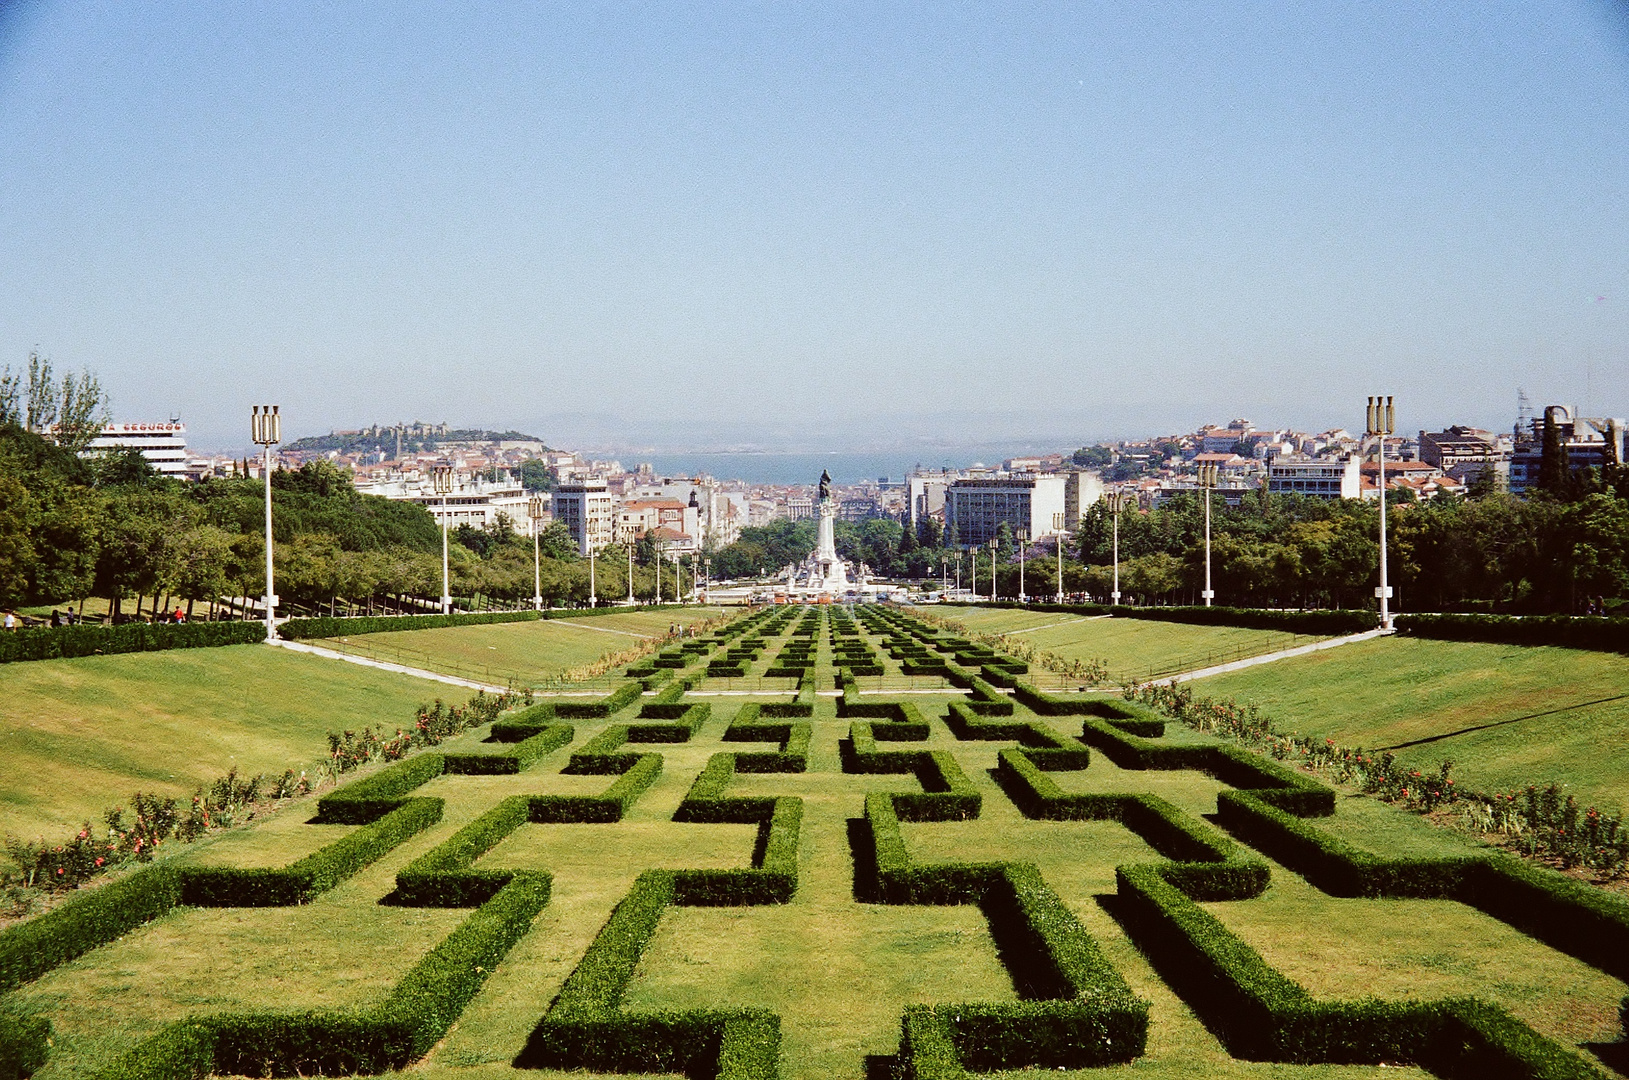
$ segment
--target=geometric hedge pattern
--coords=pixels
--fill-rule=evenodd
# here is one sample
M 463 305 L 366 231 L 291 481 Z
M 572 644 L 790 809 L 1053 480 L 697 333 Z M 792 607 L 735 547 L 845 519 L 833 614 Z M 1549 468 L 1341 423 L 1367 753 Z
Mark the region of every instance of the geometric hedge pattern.
M 631 667 L 618 689 L 602 698 L 552 698 L 499 719 L 476 751 L 416 754 L 324 796 L 309 827 L 338 837 L 286 866 L 224 866 L 174 860 L 153 864 L 0 935 L 0 990 L 13 998 L 57 969 L 182 908 L 262 909 L 305 904 L 442 823 L 450 800 L 501 777 L 553 776 L 551 791 L 502 795 L 398 869 L 381 905 L 457 911 L 459 920 L 382 998 L 364 1007 L 206 1011 L 161 1026 L 119 1055 L 82 1072 L 106 1078 L 385 1073 L 415 1063 L 435 1048 L 550 904 L 555 879 L 547 868 L 504 865 L 503 845 L 530 824 L 617 826 L 652 788 L 679 747 L 714 746 L 670 818 L 684 827 L 744 826 L 753 840 L 746 865 L 654 868 L 638 873 L 555 993 L 537 1003 L 524 1040 L 501 1050 L 519 1078 L 538 1068 L 765 1080 L 782 1074 L 782 1016 L 761 1004 L 646 1009 L 630 1002 L 629 988 L 662 922 L 673 909 L 785 905 L 797 895 L 807 847 L 798 777 L 809 772 L 817 723 L 829 733 L 828 704 L 813 693 L 815 679 L 837 686 L 838 769 L 855 784 L 848 832 L 855 900 L 899 909 L 965 906 L 980 911 L 1014 994 L 1001 1000 L 922 1002 L 898 1010 L 898 1051 L 874 1067 L 923 1080 L 1016 1068 L 1083 1069 L 1135 1061 L 1147 1048 L 1151 1009 L 1036 865 L 1023 861 L 961 861 L 913 857 L 910 829 L 918 823 L 976 823 L 996 791 L 1030 822 L 1115 822 L 1154 856 L 1117 867 L 1108 909 L 1139 950 L 1234 1057 L 1269 1063 L 1411 1063 L 1443 1077 L 1599 1077 L 1594 1065 L 1493 1004 L 1478 1000 L 1321 1000 L 1277 970 L 1215 915 L 1215 904 L 1261 896 L 1278 865 L 1334 897 L 1447 899 L 1471 906 L 1618 979 L 1629 978 L 1629 908 L 1591 888 L 1501 855 L 1384 860 L 1352 846 L 1318 824 L 1335 812 L 1335 793 L 1307 776 L 1235 747 L 1168 738 L 1161 717 L 1116 699 L 1051 695 L 1032 686 L 1024 663 L 932 628 L 889 606 L 855 608 L 766 608 Z M 1148 791 L 1082 792 L 1065 781 L 1103 759 L 1121 770 L 1202 773 L 1222 786 L 1213 820 L 1197 816 Z M 51 1016 L 0 1006 L 0 1078 L 24 1075 L 49 1060 Z M 754 671 L 798 681 L 791 697 L 759 700 L 693 694 Z M 946 677 L 954 690 L 938 695 L 861 693 L 860 681 L 889 671 Z M 994 751 L 993 789 L 966 774 L 958 747 Z

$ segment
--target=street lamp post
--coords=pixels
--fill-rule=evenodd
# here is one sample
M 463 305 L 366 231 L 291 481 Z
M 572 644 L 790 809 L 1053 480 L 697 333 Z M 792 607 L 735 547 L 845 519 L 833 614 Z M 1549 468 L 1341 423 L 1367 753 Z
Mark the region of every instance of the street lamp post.
M 662 602 L 662 598 L 660 580 L 661 576 L 662 550 L 660 543 L 654 541 L 652 547 L 654 554 L 653 562 L 655 571 L 654 604 L 660 606 Z
M 1220 469 L 1214 463 L 1199 466 L 1198 477 L 1201 493 L 1205 503 L 1204 512 L 1205 548 L 1205 581 L 1202 596 L 1205 606 L 1210 608 L 1214 596 L 1211 574 L 1211 493 L 1217 484 Z
M 596 582 L 596 566 L 595 561 L 597 552 L 595 548 L 591 546 L 589 551 L 591 575 L 590 580 L 590 593 L 589 602 L 591 608 L 597 607 Z
M 1020 529 L 1017 536 L 1020 559 L 1020 574 L 1018 599 L 1021 604 L 1028 602 L 1025 591 L 1025 563 L 1028 529 Z
M 1387 525 L 1385 472 L 1384 465 L 1385 439 L 1395 431 L 1393 400 L 1391 396 L 1372 396 L 1368 401 L 1366 435 L 1378 437 L 1379 538 L 1379 584 L 1375 591 L 1378 600 L 1381 628 L 1387 630 L 1393 629 L 1389 605 L 1392 591 L 1388 583 L 1387 564 Z
M 991 564 L 991 598 L 993 604 L 997 599 L 997 585 L 996 556 L 998 548 L 998 541 L 993 538 L 989 541 Z
M 1064 561 L 1063 557 L 1065 538 L 1066 534 L 1064 530 L 1064 514 L 1054 514 L 1054 526 L 1057 536 L 1057 585 L 1055 597 L 1055 602 L 1061 605 L 1064 601 Z
M 1108 495 L 1113 522 L 1112 541 L 1113 584 L 1111 594 L 1111 604 L 1117 606 L 1120 601 L 1118 545 L 1118 528 L 1119 516 L 1124 505 L 1126 496 L 1117 490 Z
M 442 614 L 450 614 L 452 602 L 450 591 L 448 544 L 448 504 L 447 499 L 452 487 L 453 477 L 453 467 L 437 465 L 432 468 L 432 482 L 434 492 L 440 496 L 443 540 L 442 549 L 443 588 L 441 598 Z
M 975 547 L 970 552 L 970 588 L 971 598 L 976 600 L 978 597 L 977 580 L 977 548 Z
M 955 590 L 958 597 L 961 591 L 961 573 L 962 555 L 960 551 L 956 551 L 956 580 Z
M 543 502 L 541 497 L 533 495 L 528 501 L 528 511 L 534 543 L 534 610 L 542 611 L 540 568 L 540 541 L 539 537 L 541 520 L 543 516 Z
M 635 604 L 634 581 L 634 545 L 630 542 L 627 547 L 628 569 L 627 567 L 628 583 L 627 603 L 631 606 Z
M 265 547 L 266 565 L 264 602 L 266 625 L 266 639 L 267 643 L 276 641 L 274 610 L 277 604 L 273 575 L 272 498 L 271 484 L 272 446 L 280 442 L 280 415 L 278 406 L 253 406 L 251 421 L 252 440 L 264 447 L 263 475 L 265 482 Z

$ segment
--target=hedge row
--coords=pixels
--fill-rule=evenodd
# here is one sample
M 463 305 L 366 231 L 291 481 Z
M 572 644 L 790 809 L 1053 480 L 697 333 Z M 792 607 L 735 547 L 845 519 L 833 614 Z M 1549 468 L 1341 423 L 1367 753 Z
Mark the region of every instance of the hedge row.
M 1316 1002 L 1304 989 L 1275 970 L 1257 953 L 1164 877 L 1157 866 L 1130 866 L 1117 869 L 1120 916 L 1165 979 L 1195 1009 L 1236 1058 L 1299 1063 L 1416 1063 L 1446 1077 L 1525 1077 L 1546 1080 L 1600 1078 L 1600 1073 L 1574 1054 L 1494 1006 L 1467 998 L 1427 1003 L 1370 999 L 1346 1002 Z
M 1109 721 L 1126 733 L 1149 738 L 1158 738 L 1164 734 L 1165 721 L 1159 714 L 1145 706 L 1112 698 L 1098 697 L 1059 697 L 1045 692 L 1026 682 L 1016 681 L 1013 689 L 1015 698 L 1026 707 L 1037 714 L 1050 716 L 1071 715 L 1095 716 Z
M 45 1063 L 51 1046 L 51 1027 L 47 1019 L 22 1012 L 0 1002 L 0 1080 L 20 1080 L 31 1075 Z
M 1145 1052 L 1148 1004 L 1136 998 L 1086 930 L 1031 864 L 913 864 L 906 853 L 891 795 L 872 792 L 865 801 L 877 898 L 891 904 L 976 903 L 984 910 L 997 945 L 1023 1001 L 1015 1004 L 968 1003 L 907 1008 L 902 1025 L 901 1055 L 908 1076 L 962 1078 L 972 1071 L 1027 1068 L 1082 1068 L 1129 1061 Z
M 279 636 L 288 640 L 314 639 L 356 636 L 382 632 L 418 630 L 460 626 L 536 621 L 544 618 L 543 613 L 527 611 L 438 614 L 395 616 L 324 617 L 291 619 L 278 625 Z
M 1629 619 L 1597 616 L 1535 616 L 1521 617 L 1473 614 L 1410 614 L 1398 616 L 1394 623 L 1401 634 L 1426 638 L 1535 646 L 1554 646 L 1601 651 L 1629 652 Z
M 1334 791 L 1312 778 L 1236 746 L 1195 744 L 1176 745 L 1154 742 L 1129 733 L 1113 722 L 1090 717 L 1084 721 L 1081 739 L 1121 768 L 1136 770 L 1166 770 L 1191 769 L 1203 772 L 1232 787 L 1255 792 L 1257 797 L 1301 816 L 1328 816 L 1334 812 Z
M 642 696 L 643 688 L 637 683 L 629 682 L 621 685 L 606 697 L 591 701 L 558 701 L 554 703 L 555 714 L 563 718 L 601 718 L 610 716 L 624 709 Z
M 92 890 L 82 890 L 64 904 L 0 932 L 0 992 L 10 991 L 167 912 L 181 901 L 181 882 L 177 871 L 167 863 L 146 864 L 128 876 Z
M 400 805 L 374 822 L 354 830 L 334 842 L 284 868 L 187 867 L 179 869 L 182 904 L 205 907 L 264 907 L 303 904 L 347 879 L 406 840 L 441 820 L 444 803 L 440 798 L 415 797 L 402 800 Z
M 579 1069 L 602 1072 L 645 1072 L 711 1076 L 718 1080 L 771 1080 L 778 1075 L 779 1017 L 763 1009 L 678 1010 L 643 1013 L 624 1012 L 619 1008 L 626 988 L 665 908 L 677 900 L 676 876 L 670 871 L 645 871 L 618 905 L 513 1063 L 522 1068 Z
M 523 730 L 519 725 L 509 724 L 500 737 L 495 723 L 490 741 L 513 744 L 513 751 L 500 753 L 492 752 L 457 754 L 449 753 L 444 755 L 444 771 L 449 774 L 476 775 L 516 774 L 529 768 L 544 756 L 570 743 L 576 734 L 573 726 L 568 724 L 543 724 L 533 733 L 517 740 L 506 738 Z
M 871 774 L 914 774 L 923 788 L 921 792 L 897 792 L 890 795 L 892 808 L 904 819 L 915 821 L 967 820 L 977 818 L 982 808 L 982 797 L 950 753 L 943 751 L 912 750 L 904 751 L 878 751 L 876 745 L 877 740 L 904 741 L 926 740 L 926 725 L 908 723 L 900 724 L 856 722 L 851 724 L 849 736 L 840 745 L 844 772 Z
M 736 754 L 736 768 L 743 772 L 766 773 L 801 773 L 806 771 L 808 748 L 812 738 L 812 723 L 766 723 L 761 720 L 761 706 L 749 703 L 740 709 L 722 737 L 725 742 L 769 742 L 777 744 L 776 751 L 740 752 Z
M 59 627 L 28 627 L 0 634 L 0 663 L 187 648 L 210 647 L 263 642 L 266 636 L 264 623 L 231 621 L 167 624 L 131 623 L 117 626 L 75 625 Z
M 517 940 L 524 936 L 550 896 L 546 877 L 518 874 L 410 970 L 381 1005 L 365 1012 L 318 1011 L 224 1014 L 173 1023 L 96 1073 L 96 1080 L 146 1080 L 227 1075 L 296 1075 L 377 1074 L 397 1069 L 422 1056 L 440 1040 Z
M 422 753 L 401 760 L 368 777 L 354 781 L 319 799 L 316 822 L 326 824 L 368 824 L 395 810 L 408 793 L 444 773 L 444 755 L 437 753 Z
M 1074 771 L 1089 768 L 1090 751 L 1078 741 L 1063 738 L 1042 723 L 1031 721 L 987 720 L 974 713 L 965 703 L 953 701 L 948 706 L 946 718 L 947 726 L 960 740 L 1017 741 L 1037 767 L 1050 771 Z
M 712 756 L 682 801 L 673 819 L 680 822 L 758 824 L 758 832 L 750 868 L 722 870 L 675 870 L 676 904 L 709 906 L 790 902 L 797 886 L 797 853 L 803 807 L 801 799 L 764 797 L 730 798 L 724 794 L 738 766 L 738 754 L 720 753 Z
M 538 823 L 607 823 L 619 821 L 661 773 L 663 761 L 661 754 L 648 753 L 635 755 L 618 755 L 602 770 L 578 769 L 574 771 L 621 775 L 603 794 L 594 796 L 548 795 L 530 796 L 529 801 L 529 820 Z
M 472 870 L 474 862 L 530 819 L 529 797 L 517 795 L 504 799 L 435 848 L 411 862 L 397 874 L 394 901 L 405 905 L 435 907 L 459 907 L 483 904 L 509 883 L 516 874 L 505 870 Z
M 1018 604 L 1011 602 L 995 602 L 980 606 L 1076 614 L 1090 616 L 1108 615 L 1113 617 L 1274 630 L 1313 635 L 1345 635 L 1374 629 L 1379 625 L 1376 612 L 1363 609 L 1294 611 L 1290 610 L 1198 606 L 1148 607 L 1124 605 L 1080 604 Z
M 1461 901 L 1620 978 L 1629 978 L 1629 904 L 1565 875 L 1502 855 L 1430 859 L 1382 859 L 1338 840 L 1263 798 L 1271 792 L 1231 791 L 1218 795 L 1218 820 L 1232 832 L 1335 896 L 1446 898 Z

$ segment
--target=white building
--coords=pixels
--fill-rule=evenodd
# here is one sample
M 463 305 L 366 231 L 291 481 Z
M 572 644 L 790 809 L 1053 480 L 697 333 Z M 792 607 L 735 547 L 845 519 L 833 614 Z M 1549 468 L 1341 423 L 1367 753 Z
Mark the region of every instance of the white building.
M 136 448 L 153 468 L 162 475 L 177 477 L 194 476 L 186 448 L 185 425 L 176 418 L 166 422 L 152 423 L 110 423 L 103 428 L 101 433 L 86 446 L 86 452 Z
M 995 539 L 1001 524 L 1007 524 L 1016 537 L 1021 531 L 1032 540 L 1059 533 L 1058 522 L 1064 517 L 1066 479 L 1059 475 L 1019 475 L 1009 477 L 962 479 L 954 481 L 946 490 L 945 512 L 947 536 L 952 544 L 962 547 L 975 547 Z
M 579 554 L 585 556 L 614 542 L 616 530 L 616 506 L 603 478 L 592 477 L 578 482 L 559 485 L 552 495 L 552 507 L 555 520 L 565 524 L 578 548 Z
M 1267 480 L 1269 494 L 1297 494 L 1326 499 L 1356 499 L 1361 497 L 1360 462 L 1356 455 L 1341 459 L 1277 457 L 1269 463 Z
M 419 504 L 430 512 L 439 527 L 445 522 L 449 529 L 466 524 L 476 528 L 493 528 L 504 518 L 517 532 L 529 533 L 528 496 L 518 480 L 505 475 L 495 482 L 455 475 L 453 489 L 445 498 L 435 493 L 428 480 L 417 474 L 370 481 L 359 481 L 355 487 L 360 493 Z

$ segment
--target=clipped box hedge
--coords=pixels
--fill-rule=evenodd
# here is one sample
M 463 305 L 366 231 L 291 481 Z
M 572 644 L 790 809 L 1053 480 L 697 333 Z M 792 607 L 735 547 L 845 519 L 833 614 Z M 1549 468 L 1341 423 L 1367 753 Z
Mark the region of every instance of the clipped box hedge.
M 1553 646 L 1600 651 L 1629 652 L 1629 618 L 1593 616 L 1514 616 L 1483 614 L 1404 614 L 1393 620 L 1398 632 L 1404 635 L 1444 640 L 1469 641 L 1530 646 Z
M 212 647 L 263 642 L 266 636 L 264 623 L 232 621 L 167 624 L 130 623 L 117 626 L 77 625 L 58 627 L 26 627 L 0 634 L 0 663 L 189 648 Z

